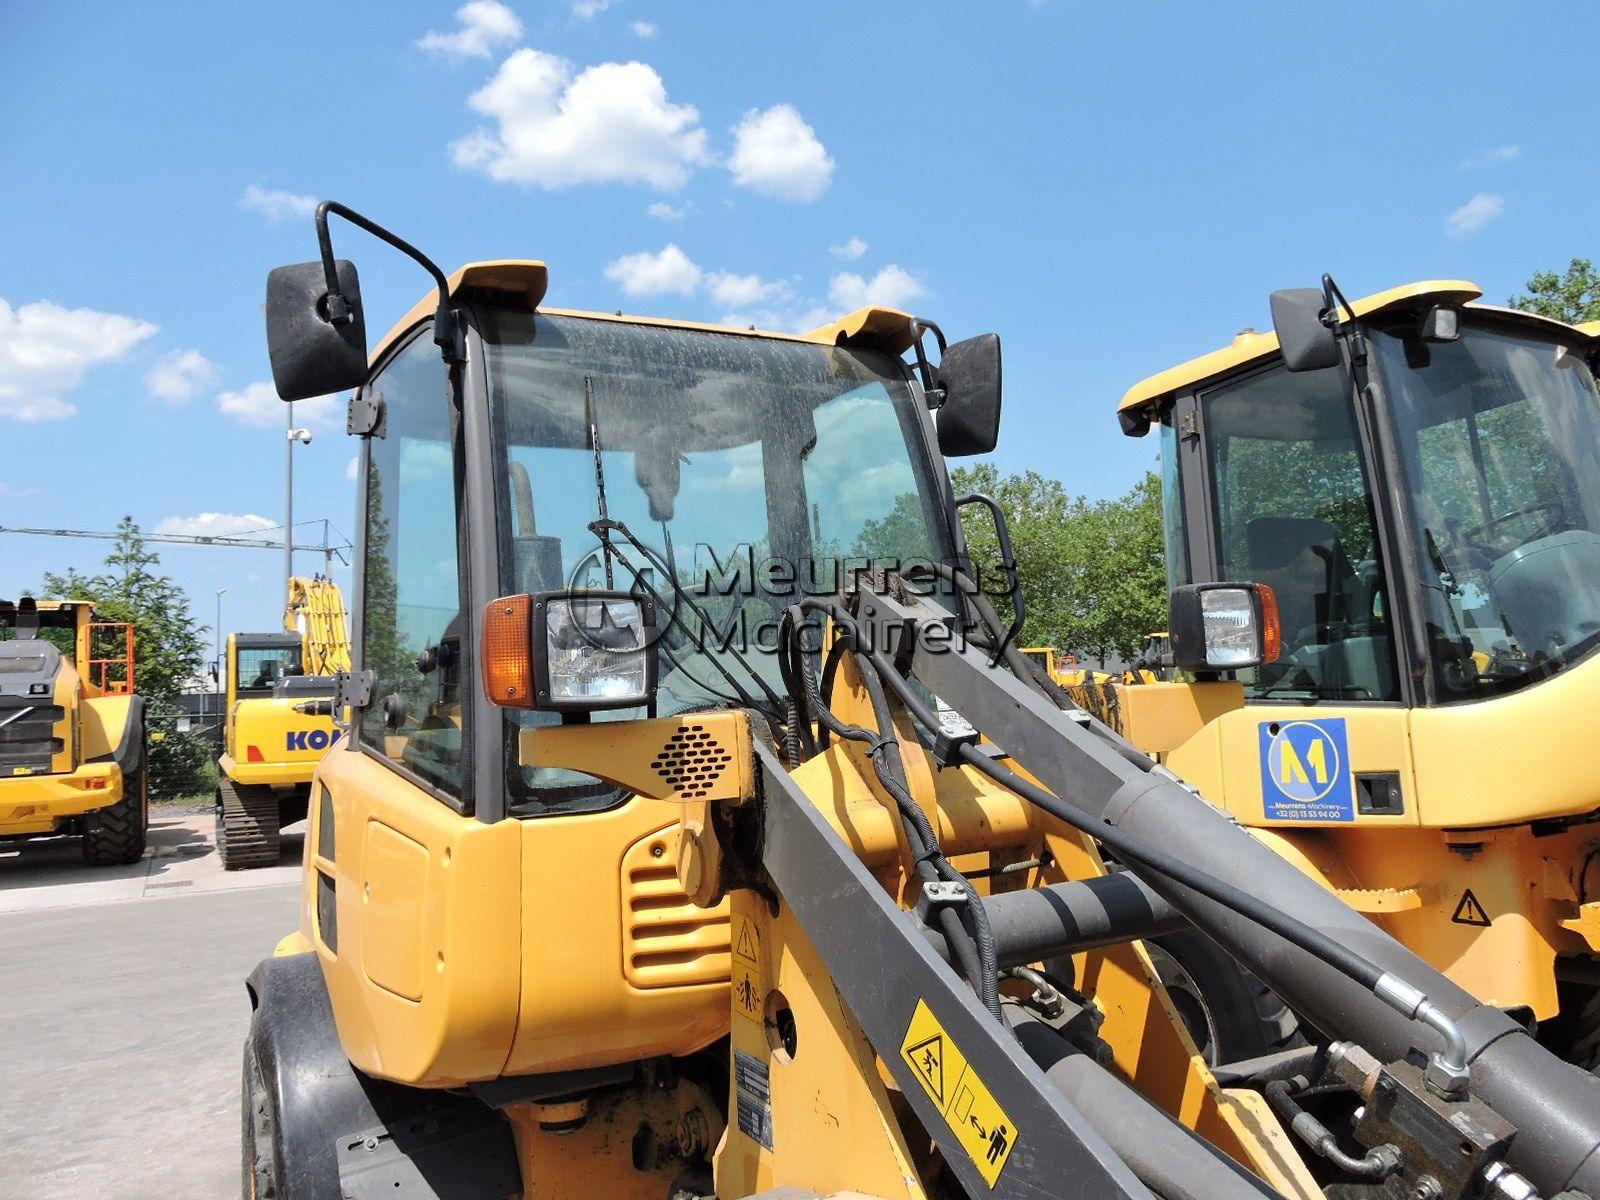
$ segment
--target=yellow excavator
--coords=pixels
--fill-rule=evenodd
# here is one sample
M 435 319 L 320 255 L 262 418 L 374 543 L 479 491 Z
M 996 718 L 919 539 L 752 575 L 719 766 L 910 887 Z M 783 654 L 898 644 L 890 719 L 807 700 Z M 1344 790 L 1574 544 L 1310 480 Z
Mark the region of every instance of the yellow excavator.
M 147 743 L 144 699 L 135 692 L 134 635 L 131 623 L 95 621 L 94 604 L 80 600 L 22 600 L 0 602 L 0 839 L 71 834 L 80 837 L 85 862 L 95 866 L 137 863 L 144 853 L 148 823 Z
M 1600 1195 L 1600 1082 L 1545 1051 L 1513 1017 L 1477 1001 L 1081 708 L 1013 646 L 965 551 L 958 512 L 981 497 L 952 494 L 946 459 L 994 449 L 1000 417 L 1000 345 L 992 334 L 947 344 L 933 323 L 869 308 L 801 336 L 551 308 L 544 263 L 502 259 L 445 273 L 400 237 L 343 204 L 317 208 L 318 259 L 271 272 L 265 309 L 275 386 L 286 401 L 351 389 L 347 427 L 362 441 L 354 664 L 336 683 L 350 735 L 315 770 L 299 926 L 252 975 L 243 1080 L 244 1194 L 256 1197 L 647 1198 L 988 1197 L 1307 1198 L 1326 1186 L 1446 1200 Z M 1263 1056 L 1207 1062 L 1162 986 L 1146 946 L 1184 932 L 1200 938 L 1299 1014 L 1301 1039 Z M 351 222 L 424 266 L 436 287 L 369 355 L 356 267 L 333 254 L 330 218 Z M 1210 662 L 1273 650 L 1270 625 L 1250 604 L 1243 618 L 1205 627 Z
M 1588 753 L 1600 730 L 1600 410 L 1594 377 L 1600 330 L 1481 303 L 1479 288 L 1465 281 L 1418 282 L 1347 303 L 1330 278 L 1320 287 L 1273 294 L 1274 333 L 1243 332 L 1229 345 L 1137 383 L 1118 413 L 1129 435 L 1160 429 L 1172 628 L 1171 653 L 1183 680 L 1114 689 L 1115 724 L 1259 838 L 1483 1002 L 1512 1013 L 1584 1067 L 1600 1066 L 1600 776 Z M 1281 637 L 1274 656 L 1209 670 L 1200 658 L 1201 627 L 1248 620 L 1261 603 Z M 1236 585 L 1262 584 L 1253 600 Z
M 224 749 L 217 762 L 221 773 L 215 797 L 216 841 L 225 870 L 278 865 L 282 828 L 305 819 L 313 771 L 320 758 L 342 736 L 332 717 L 333 676 L 350 667 L 350 646 L 343 595 L 333 581 L 319 577 L 290 579 L 283 632 L 231 633 L 226 640 Z

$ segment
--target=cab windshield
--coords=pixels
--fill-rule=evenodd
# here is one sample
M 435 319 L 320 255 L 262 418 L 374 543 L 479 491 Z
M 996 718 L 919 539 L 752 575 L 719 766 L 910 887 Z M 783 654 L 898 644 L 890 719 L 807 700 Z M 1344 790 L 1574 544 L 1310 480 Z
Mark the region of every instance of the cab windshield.
M 1465 323 L 1458 341 L 1426 344 L 1410 333 L 1374 331 L 1372 341 L 1390 406 L 1417 548 L 1430 664 L 1441 701 L 1472 699 L 1519 688 L 1592 651 L 1600 641 L 1600 402 L 1591 370 L 1575 347 Z
M 806 595 L 832 594 L 852 571 L 948 560 L 948 539 L 913 397 L 898 361 L 879 354 L 799 342 L 564 316 L 496 311 L 485 315 L 484 333 L 501 494 L 501 575 L 505 593 L 554 591 L 574 587 L 638 590 L 636 580 L 661 596 L 657 714 L 742 705 L 748 695 L 766 705 L 762 683 L 781 695 L 776 633 L 783 608 Z M 521 770 L 525 799 L 543 804 L 605 803 L 608 790 L 568 772 Z M 589 526 L 603 515 L 623 524 L 648 553 L 615 535 L 610 556 Z M 525 725 L 554 721 L 552 715 L 533 713 L 514 717 Z M 669 575 L 689 598 L 675 598 Z

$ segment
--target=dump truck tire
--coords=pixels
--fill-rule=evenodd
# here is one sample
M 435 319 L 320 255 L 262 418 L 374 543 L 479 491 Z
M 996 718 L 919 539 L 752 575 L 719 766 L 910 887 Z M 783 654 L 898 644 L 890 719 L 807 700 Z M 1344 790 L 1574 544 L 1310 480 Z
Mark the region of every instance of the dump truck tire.
M 278 865 L 280 850 L 279 802 L 271 789 L 266 787 L 239 786 L 224 778 L 218 786 L 215 799 L 216 843 L 225 870 L 236 870 Z
M 1306 1044 L 1295 1013 L 1275 994 L 1204 935 L 1193 929 L 1157 938 L 1146 945 L 1160 977 L 1202 1055 L 1210 1065 L 1241 1061 Z
M 82 845 L 83 858 L 87 864 L 97 866 L 126 865 L 138 862 L 143 856 L 146 847 L 148 818 L 147 772 L 142 755 L 139 767 L 123 776 L 124 794 L 118 802 L 86 817 Z

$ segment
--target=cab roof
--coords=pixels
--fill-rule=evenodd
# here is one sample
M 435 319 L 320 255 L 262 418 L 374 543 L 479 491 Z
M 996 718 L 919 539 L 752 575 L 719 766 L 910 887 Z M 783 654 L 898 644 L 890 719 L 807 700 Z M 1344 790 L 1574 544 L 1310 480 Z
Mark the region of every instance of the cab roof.
M 92 613 L 95 607 L 94 602 L 81 599 L 61 599 L 55 600 L 33 599 L 37 613 L 66 613 L 86 610 Z M 12 616 L 17 611 L 19 602 L 0 599 L 0 616 Z
M 1278 341 L 1275 333 L 1247 329 L 1236 336 L 1229 345 L 1166 369 L 1139 382 L 1129 389 L 1118 406 L 1118 413 L 1157 408 L 1167 399 L 1194 384 L 1238 369 L 1277 353 Z M 1465 303 L 1480 298 L 1483 291 L 1471 282 L 1459 280 L 1429 280 L 1396 287 L 1357 300 L 1351 305 L 1357 316 L 1368 316 L 1386 310 L 1411 306 L 1422 307 L 1427 303 Z
M 1140 436 L 1148 426 L 1148 419 L 1178 392 L 1261 361 L 1278 352 L 1276 334 L 1246 329 L 1227 346 L 1177 365 L 1140 381 L 1127 391 L 1117 408 L 1124 428 L 1132 436 Z M 1469 304 L 1482 298 L 1482 289 L 1465 280 L 1426 280 L 1392 288 L 1352 302 L 1356 316 L 1369 316 L 1390 310 L 1423 309 L 1434 303 Z M 1537 314 L 1490 305 L 1472 304 L 1475 309 L 1491 311 L 1555 330 L 1578 333 L 1592 339 L 1600 337 L 1600 321 L 1574 326 Z
M 447 282 L 451 299 L 489 301 L 531 311 L 609 321 L 878 350 L 898 357 L 913 344 L 912 315 L 891 308 L 865 307 L 806 333 L 799 334 L 661 318 L 540 307 L 548 287 L 548 267 L 543 261 L 507 259 L 468 263 L 448 276 Z M 369 359 L 375 365 L 404 334 L 437 311 L 437 292 L 424 296 L 380 341 Z

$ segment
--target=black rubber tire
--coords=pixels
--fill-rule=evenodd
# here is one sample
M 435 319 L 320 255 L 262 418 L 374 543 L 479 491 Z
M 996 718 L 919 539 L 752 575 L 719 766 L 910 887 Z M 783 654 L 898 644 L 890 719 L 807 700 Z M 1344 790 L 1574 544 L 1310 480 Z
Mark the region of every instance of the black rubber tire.
M 1307 1044 L 1297 1017 L 1279 997 L 1198 930 L 1184 930 L 1146 943 L 1159 975 L 1202 1055 L 1211 1066 L 1254 1058 Z
M 244 1050 L 241 1095 L 241 1179 L 243 1200 L 280 1200 L 282 1189 L 278 1186 L 276 1155 L 274 1145 L 277 1116 L 274 1098 L 268 1094 L 254 1043 L 247 1039 Z
M 123 796 L 115 804 L 86 816 L 81 846 L 85 864 L 97 866 L 128 865 L 142 860 L 146 846 L 148 822 L 148 800 L 147 773 L 142 758 L 141 767 L 123 777 Z
M 280 852 L 279 802 L 270 787 L 239 786 L 224 778 L 217 787 L 215 802 L 215 834 L 218 852 L 225 870 L 247 869 L 278 865 Z

